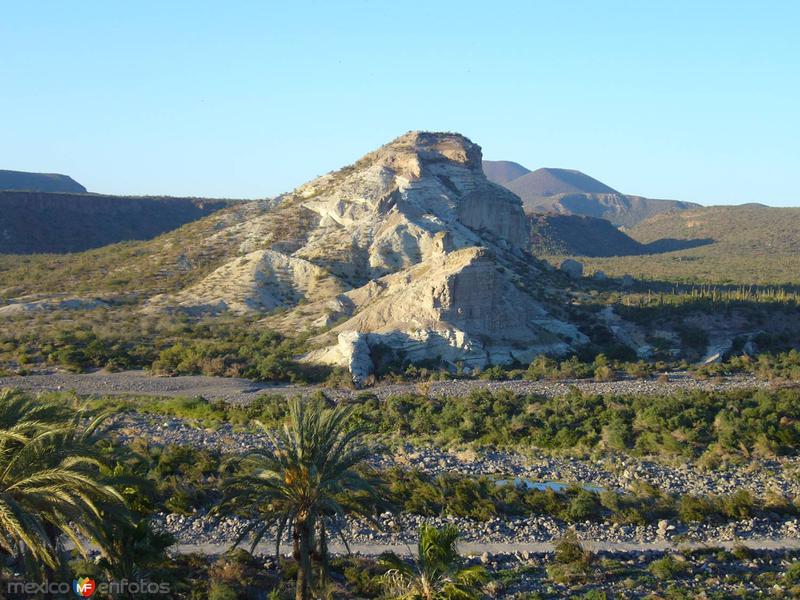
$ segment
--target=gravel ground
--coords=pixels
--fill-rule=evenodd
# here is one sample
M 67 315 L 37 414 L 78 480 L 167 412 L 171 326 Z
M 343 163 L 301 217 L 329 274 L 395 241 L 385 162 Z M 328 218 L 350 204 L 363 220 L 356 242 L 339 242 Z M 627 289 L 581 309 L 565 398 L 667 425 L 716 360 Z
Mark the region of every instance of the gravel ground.
M 0 387 L 14 387 L 34 391 L 74 391 L 80 395 L 141 395 L 164 396 L 202 396 L 210 400 L 221 400 L 234 403 L 247 403 L 264 393 L 279 393 L 289 395 L 306 395 L 320 390 L 319 386 L 280 385 L 257 383 L 245 379 L 197 376 L 161 377 L 153 376 L 141 371 L 127 371 L 115 373 L 98 371 L 93 373 L 79 374 L 56 372 L 34 374 L 22 377 L 0 377 Z M 488 381 L 454 380 L 425 383 L 382 384 L 365 390 L 382 398 L 398 394 L 423 390 L 432 395 L 463 395 L 474 389 L 508 389 L 516 392 L 537 394 L 553 397 L 565 394 L 574 386 L 585 391 L 601 393 L 650 395 L 688 389 L 720 390 L 768 387 L 767 383 L 748 376 L 732 376 L 717 380 L 698 381 L 685 372 L 670 373 L 669 381 L 630 379 L 611 382 L 595 382 L 591 380 L 580 380 L 559 382 L 531 381 Z M 327 394 L 335 398 L 351 396 L 360 392 L 348 390 L 326 390 Z

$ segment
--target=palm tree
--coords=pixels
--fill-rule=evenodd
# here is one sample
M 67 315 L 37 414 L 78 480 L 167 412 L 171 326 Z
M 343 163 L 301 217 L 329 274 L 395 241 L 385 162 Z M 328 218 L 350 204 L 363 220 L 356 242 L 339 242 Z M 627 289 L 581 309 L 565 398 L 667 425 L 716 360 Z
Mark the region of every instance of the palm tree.
M 380 559 L 380 563 L 388 570 L 384 577 L 389 593 L 398 600 L 470 600 L 480 598 L 479 589 L 486 576 L 485 570 L 481 566 L 464 567 L 456 545 L 459 534 L 458 529 L 451 524 L 439 529 L 424 523 L 420 528 L 419 534 L 417 558 L 410 564 L 392 553 L 384 554 Z
M 346 514 L 360 515 L 371 521 L 383 506 L 384 493 L 380 481 L 367 473 L 365 460 L 380 450 L 363 443 L 363 429 L 351 428 L 351 410 L 345 406 L 327 410 L 319 401 L 304 401 L 290 400 L 288 422 L 278 434 L 268 432 L 272 448 L 249 454 L 241 459 L 242 474 L 235 477 L 228 483 L 226 497 L 220 506 L 260 516 L 242 534 L 236 544 L 252 533 L 253 550 L 272 526 L 277 524 L 276 555 L 280 553 L 281 540 L 285 532 L 293 539 L 294 556 L 298 565 L 295 598 L 299 600 L 307 600 L 310 596 L 312 557 L 320 564 L 323 578 L 326 574 L 328 533 L 334 525 L 342 524 Z
M 104 417 L 98 417 L 84 425 L 87 415 L 63 404 L 35 399 L 15 391 L 6 390 L 0 393 L 0 551 L 24 562 L 29 573 L 41 574 L 42 568 L 53 570 L 58 567 L 62 547 L 60 543 L 61 534 L 69 539 L 83 555 L 87 555 L 84 539 L 97 544 L 102 548 L 110 548 L 108 523 L 125 519 L 127 514 L 122 498 L 114 488 L 103 481 L 99 475 L 100 459 L 94 448 L 95 434 Z

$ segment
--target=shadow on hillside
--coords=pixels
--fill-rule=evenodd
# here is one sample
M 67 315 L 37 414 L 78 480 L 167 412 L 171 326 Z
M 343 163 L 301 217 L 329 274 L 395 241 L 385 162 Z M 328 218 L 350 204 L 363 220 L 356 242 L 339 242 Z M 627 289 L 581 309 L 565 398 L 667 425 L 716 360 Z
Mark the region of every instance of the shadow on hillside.
M 710 245 L 716 241 L 711 238 L 685 239 L 663 238 L 647 244 L 643 245 L 645 254 L 658 254 L 690 249 Z

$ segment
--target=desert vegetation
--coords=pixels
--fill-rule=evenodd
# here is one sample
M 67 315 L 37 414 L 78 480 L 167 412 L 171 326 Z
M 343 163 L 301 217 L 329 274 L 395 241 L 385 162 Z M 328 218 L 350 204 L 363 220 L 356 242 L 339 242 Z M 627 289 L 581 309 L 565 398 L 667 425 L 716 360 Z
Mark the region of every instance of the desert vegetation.
M 794 498 L 758 497 L 746 491 L 725 495 L 670 495 L 640 481 L 626 492 L 573 486 L 562 490 L 533 488 L 495 478 L 452 473 L 434 475 L 412 468 L 374 468 L 376 445 L 418 440 L 450 445 L 534 447 L 557 453 L 634 453 L 707 461 L 742 461 L 753 451 L 765 456 L 794 455 L 799 433 L 786 424 L 796 420 L 797 390 L 778 391 L 691 394 L 649 399 L 574 395 L 551 400 L 516 395 L 506 391 L 475 393 L 466 398 L 395 397 L 379 403 L 367 393 L 334 409 L 321 398 L 302 403 L 268 395 L 246 407 L 189 399 L 98 399 L 82 402 L 82 412 L 75 413 L 77 399 L 66 393 L 36 397 L 6 391 L 0 399 L 7 472 L 2 499 L 18 518 L 4 521 L 4 539 L 18 542 L 7 545 L 3 563 L 34 578 L 58 571 L 93 577 L 145 577 L 170 584 L 169 598 L 246 598 L 269 591 L 273 598 L 309 598 L 325 593 L 344 598 L 481 597 L 535 590 L 547 597 L 571 588 L 599 594 L 621 585 L 648 586 L 667 578 L 678 588 L 708 562 L 708 556 L 666 554 L 628 565 L 616 558 L 589 553 L 569 531 L 544 560 L 481 560 L 456 553 L 457 529 L 422 526 L 417 561 L 392 555 L 376 559 L 330 556 L 325 546 L 341 529 L 340 519 L 348 514 L 367 516 L 380 529 L 379 514 L 413 514 L 431 520 L 454 517 L 477 523 L 542 514 L 568 524 L 594 522 L 631 526 L 669 522 L 691 524 L 737 522 L 777 513 L 792 518 L 800 513 Z M 286 533 L 292 549 L 290 558 L 259 558 L 242 548 L 211 558 L 188 555 L 169 558 L 170 536 L 151 527 L 150 516 L 166 513 L 176 515 L 214 514 L 253 517 L 242 540 L 252 544 L 268 534 L 270 523 Z M 155 444 L 140 436 L 125 443 L 100 428 L 108 410 L 178 416 L 211 428 L 230 423 L 245 430 L 265 428 L 269 433 L 262 452 L 241 455 L 188 446 Z M 758 568 L 763 585 L 796 586 L 796 567 Z M 68 551 L 59 540 L 71 537 L 79 513 L 82 534 L 91 543 Z M 713 561 L 723 570 L 743 559 L 719 550 Z
M 629 256 L 596 257 L 586 256 L 577 257 L 586 265 L 588 274 L 600 269 L 609 276 L 618 277 L 629 274 L 643 281 L 744 286 L 758 285 L 769 286 L 798 284 L 798 272 L 792 268 L 797 258 L 797 238 L 800 227 L 800 212 L 795 208 L 775 208 L 753 205 L 700 208 L 657 215 L 626 229 L 625 233 L 650 251 Z M 565 257 L 555 255 L 566 245 L 557 238 L 549 241 L 549 260 L 556 264 Z M 698 245 L 684 249 L 673 249 L 692 242 Z M 614 244 L 615 238 L 607 235 L 605 243 Z M 629 248 L 625 247 L 619 254 L 629 253 Z
M 722 392 L 687 390 L 664 395 L 628 396 L 583 393 L 575 389 L 566 395 L 552 398 L 514 393 L 504 388 L 495 392 L 483 389 L 458 397 L 411 394 L 392 396 L 383 401 L 367 391 L 350 400 L 354 420 L 370 434 L 442 445 L 491 445 L 496 447 L 535 448 L 549 452 L 580 455 L 620 452 L 632 454 L 712 460 L 742 460 L 754 455 L 767 456 L 794 455 L 800 444 L 800 404 L 796 387 L 772 390 L 741 390 Z M 266 394 L 245 407 L 201 399 L 104 399 L 96 401 L 99 405 L 196 419 L 205 424 L 243 424 L 256 420 L 270 427 L 281 427 L 287 413 L 285 396 Z
M 37 367 L 58 367 L 77 372 L 103 368 L 108 370 L 145 369 L 160 375 L 204 375 L 244 377 L 262 381 L 318 381 L 331 373 L 329 368 L 300 365 L 296 357 L 306 350 L 309 333 L 290 338 L 256 324 L 252 319 L 238 318 L 195 320 L 180 317 L 158 316 L 142 319 L 125 311 L 110 311 L 99 309 L 76 319 L 66 319 L 64 314 L 52 314 L 33 321 L 25 320 L 5 329 L 0 336 L 0 361 L 22 375 Z

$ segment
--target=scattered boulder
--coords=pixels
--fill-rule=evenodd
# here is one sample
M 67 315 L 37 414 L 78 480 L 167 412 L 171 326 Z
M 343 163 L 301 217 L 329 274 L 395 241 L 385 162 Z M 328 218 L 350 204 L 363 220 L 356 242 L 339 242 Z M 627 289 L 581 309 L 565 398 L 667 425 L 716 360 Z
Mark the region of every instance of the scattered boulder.
M 584 268 L 582 263 L 578 261 L 571 259 L 565 259 L 560 265 L 560 270 L 568 275 L 572 278 L 578 279 L 582 277 Z
M 329 298 L 346 290 L 348 286 L 324 269 L 308 261 L 271 250 L 258 250 L 237 258 L 219 267 L 198 283 L 176 294 L 159 295 L 149 301 L 150 310 L 167 308 L 180 309 L 192 313 L 212 313 L 226 311 L 237 314 L 256 312 L 265 312 L 281 307 L 293 306 L 303 299 Z

